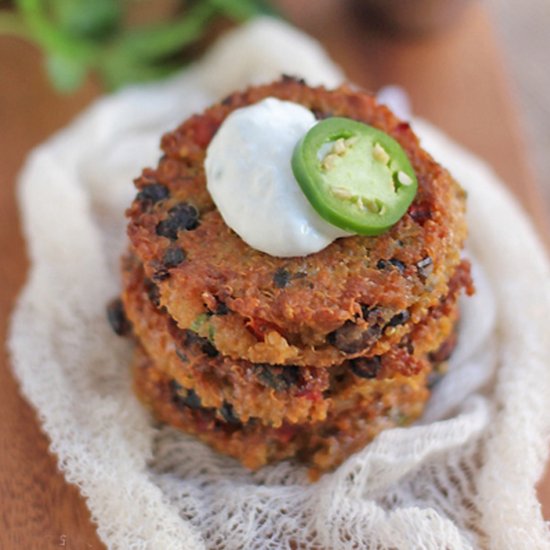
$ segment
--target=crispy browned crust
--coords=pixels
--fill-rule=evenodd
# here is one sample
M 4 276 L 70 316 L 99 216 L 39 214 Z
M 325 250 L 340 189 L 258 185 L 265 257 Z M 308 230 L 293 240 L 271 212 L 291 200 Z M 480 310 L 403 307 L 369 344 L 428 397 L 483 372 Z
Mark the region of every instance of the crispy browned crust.
M 426 384 L 429 369 L 425 369 L 413 376 L 406 377 L 399 375 L 391 379 L 368 381 L 362 393 L 355 393 L 353 399 L 343 398 L 323 422 L 295 424 L 284 424 L 277 428 L 265 426 L 253 419 L 243 423 L 230 417 L 223 419 L 218 411 L 187 403 L 179 394 L 179 390 L 170 377 L 156 367 L 139 346 L 136 350 L 133 370 L 135 391 L 139 398 L 153 413 L 157 419 L 197 437 L 218 451 L 238 459 L 246 467 L 256 469 L 268 463 L 289 458 L 295 458 L 311 466 L 314 475 L 335 467 L 374 438 L 383 429 L 409 424 L 421 414 L 429 394 Z
M 128 211 L 129 221 L 128 233 L 135 253 L 144 264 L 147 276 L 158 284 L 160 301 L 182 329 L 191 327 L 199 315 L 210 313 L 218 303 L 231 309 L 231 316 L 216 318 L 218 348 L 226 355 L 275 364 L 328 365 L 368 353 L 382 353 L 404 336 L 407 328 L 380 332 L 353 353 L 344 352 L 335 342 L 334 333 L 348 323 L 355 324 L 363 333 L 407 310 L 413 323 L 418 323 L 440 299 L 449 293 L 448 282 L 460 262 L 460 251 L 466 232 L 464 220 L 464 193 L 447 172 L 424 151 L 407 123 L 401 122 L 371 96 L 343 87 L 334 91 L 309 87 L 298 81 L 285 79 L 270 85 L 255 87 L 231 95 L 224 101 L 189 119 L 162 140 L 163 155 L 156 169 L 146 169 L 135 184 L 140 192 Z M 225 225 L 206 190 L 203 164 L 206 148 L 220 124 L 234 109 L 254 103 L 268 96 L 294 101 L 311 109 L 320 117 L 335 115 L 361 120 L 387 132 L 403 146 L 416 172 L 419 184 L 418 194 L 405 216 L 388 232 L 375 238 L 359 236 L 339 239 L 320 252 L 305 257 L 276 258 L 252 249 Z M 199 225 L 189 230 L 177 231 L 170 237 L 159 235 L 159 225 L 169 220 L 171 209 L 185 203 L 193 204 L 200 212 Z M 176 266 L 166 267 L 168 249 L 183 249 L 186 258 Z M 167 191 L 159 201 L 146 198 L 151 184 L 161 184 Z M 365 312 L 374 310 L 376 319 L 370 319 Z
M 156 366 L 185 389 L 192 389 L 205 407 L 219 408 L 225 403 L 230 405 L 239 419 L 246 421 L 252 417 L 277 427 L 283 422 L 294 423 L 324 420 L 334 404 L 335 395 L 344 390 L 361 391 L 362 379 L 354 373 L 363 371 L 364 376 L 381 380 L 399 375 L 410 376 L 426 368 L 428 354 L 436 352 L 451 336 L 457 316 L 457 296 L 461 287 L 459 272 L 450 283 L 450 293 L 422 322 L 411 326 L 410 331 L 399 343 L 384 354 L 346 361 L 340 365 L 329 368 L 287 366 L 283 367 L 264 363 L 258 364 L 225 356 L 216 349 L 216 335 L 212 334 L 210 340 L 200 336 L 188 329 L 179 329 L 169 315 L 154 304 L 140 264 L 130 256 L 124 263 L 124 291 L 122 297 L 126 313 L 133 326 L 134 335 L 150 357 L 154 357 Z

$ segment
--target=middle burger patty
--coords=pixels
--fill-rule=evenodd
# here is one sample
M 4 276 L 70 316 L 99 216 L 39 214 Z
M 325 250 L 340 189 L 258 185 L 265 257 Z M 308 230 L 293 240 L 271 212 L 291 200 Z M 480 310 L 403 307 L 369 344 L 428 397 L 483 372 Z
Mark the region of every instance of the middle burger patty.
M 337 363 L 329 368 L 255 363 L 221 354 L 215 347 L 216 335 L 212 332 L 210 340 L 189 329 L 180 329 L 163 307 L 159 307 L 154 284 L 146 278 L 140 262 L 130 255 L 124 262 L 124 291 L 122 298 L 126 313 L 133 326 L 134 335 L 145 349 L 148 355 L 155 358 L 155 366 L 168 376 L 202 406 L 222 411 L 228 408 L 243 423 L 252 418 L 277 428 L 284 422 L 296 423 L 323 421 L 342 399 L 354 398 L 366 390 L 368 380 L 381 380 L 401 375 L 409 376 L 430 368 L 435 356 L 439 362 L 447 358 L 437 351 L 448 349 L 458 314 L 457 299 L 469 271 L 467 263 L 462 263 L 449 283 L 449 292 L 419 323 L 407 325 L 408 331 L 395 346 L 381 354 L 372 354 Z M 230 319 L 229 312 L 224 310 L 218 316 Z

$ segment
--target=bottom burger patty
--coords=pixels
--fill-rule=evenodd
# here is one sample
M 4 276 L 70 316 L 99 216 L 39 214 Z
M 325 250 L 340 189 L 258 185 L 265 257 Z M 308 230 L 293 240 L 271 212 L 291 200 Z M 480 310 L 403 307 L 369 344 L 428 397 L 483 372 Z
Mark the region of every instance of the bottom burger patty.
M 133 370 L 135 392 L 157 419 L 196 437 L 218 451 L 238 459 L 246 467 L 256 469 L 268 463 L 284 459 L 294 458 L 310 466 L 314 475 L 335 467 L 374 438 L 382 430 L 394 427 L 407 425 L 419 417 L 429 396 L 428 379 L 435 365 L 427 361 L 419 373 L 410 376 L 397 375 L 388 379 L 362 379 L 357 389 L 344 388 L 335 399 L 335 404 L 324 421 L 293 424 L 285 422 L 279 427 L 267 426 L 257 419 L 251 418 L 245 422 L 240 421 L 230 404 L 225 403 L 218 409 L 203 407 L 196 394 L 191 390 L 186 390 L 173 379 L 157 367 L 139 345 L 136 349 Z

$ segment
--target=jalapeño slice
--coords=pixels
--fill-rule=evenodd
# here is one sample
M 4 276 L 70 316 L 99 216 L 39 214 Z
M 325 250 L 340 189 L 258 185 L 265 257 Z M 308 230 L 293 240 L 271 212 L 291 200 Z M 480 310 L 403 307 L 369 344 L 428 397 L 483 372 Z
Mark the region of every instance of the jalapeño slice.
M 342 117 L 331 117 L 319 122 L 308 131 L 295 147 L 292 159 L 292 168 L 295 178 L 311 204 L 321 217 L 330 223 L 345 230 L 365 235 L 377 235 L 391 228 L 405 213 L 416 195 L 417 179 L 407 156 L 401 146 L 389 135 L 369 125 Z

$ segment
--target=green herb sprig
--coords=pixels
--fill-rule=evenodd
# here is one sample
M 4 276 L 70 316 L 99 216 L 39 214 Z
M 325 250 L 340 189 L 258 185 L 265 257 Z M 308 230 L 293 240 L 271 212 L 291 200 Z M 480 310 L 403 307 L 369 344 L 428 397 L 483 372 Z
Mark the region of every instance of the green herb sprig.
M 45 53 L 45 67 L 52 83 L 57 90 L 70 93 L 80 87 L 89 73 L 97 74 L 106 88 L 112 90 L 129 83 L 148 81 L 164 77 L 181 67 L 183 60 L 182 52 L 202 39 L 214 21 L 223 18 L 239 23 L 258 15 L 275 13 L 267 0 L 197 0 L 175 3 L 176 13 L 168 20 L 134 27 L 127 23 L 128 13 L 137 3 L 151 0 L 15 0 L 15 9 L 0 11 L 0 35 L 15 35 L 34 43 Z

